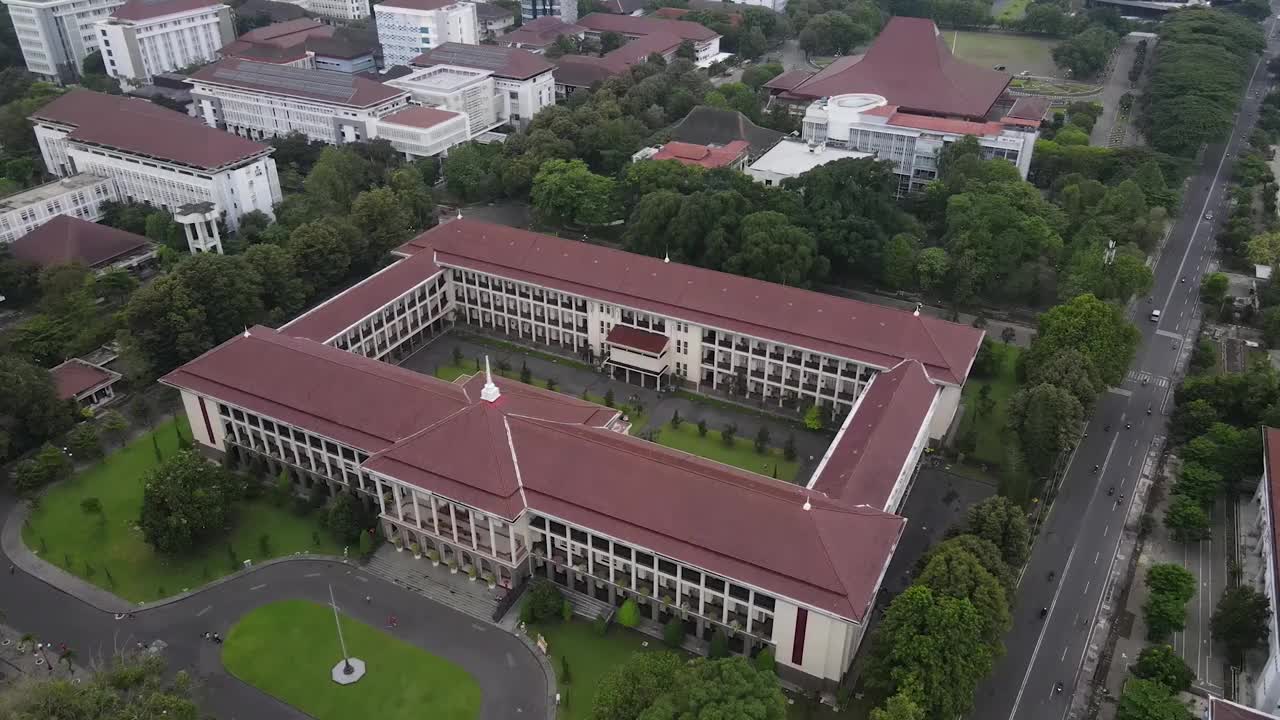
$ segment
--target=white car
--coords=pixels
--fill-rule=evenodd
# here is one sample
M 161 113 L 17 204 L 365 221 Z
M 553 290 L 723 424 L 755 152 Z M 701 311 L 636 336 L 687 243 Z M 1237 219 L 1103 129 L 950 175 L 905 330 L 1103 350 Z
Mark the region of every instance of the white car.
M 1151 311 L 1150 317 L 1150 321 L 1158 323 L 1161 316 L 1161 310 L 1156 309 Z

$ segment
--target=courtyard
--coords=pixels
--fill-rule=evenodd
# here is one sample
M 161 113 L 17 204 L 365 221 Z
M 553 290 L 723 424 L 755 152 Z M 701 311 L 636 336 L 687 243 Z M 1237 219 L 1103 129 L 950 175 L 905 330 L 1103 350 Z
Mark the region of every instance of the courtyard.
M 481 691 L 475 679 L 459 666 L 342 614 L 342 629 L 350 656 L 364 660 L 367 674 L 353 685 L 342 686 L 331 681 L 331 668 L 343 658 L 330 607 L 297 599 L 263 605 L 244 616 L 229 630 L 222 651 L 222 662 L 233 676 L 321 720 L 362 717 L 396 720 L 424 717 L 423 709 L 434 720 L 472 720 L 480 715 Z
M 342 551 L 312 518 L 300 516 L 261 499 L 236 503 L 226 535 L 185 556 L 169 557 L 156 553 L 145 541 L 137 526 L 146 474 L 159 464 L 158 457 L 168 457 L 179 451 L 178 433 L 190 439 L 190 430 L 184 415 L 165 422 L 76 476 L 49 489 L 40 499 L 23 529 L 23 541 L 38 557 L 134 603 L 152 601 L 193 589 L 241 568 L 243 560 L 260 560 L 302 552 L 336 555 Z M 102 512 L 91 514 L 82 509 L 82 500 L 97 498 Z

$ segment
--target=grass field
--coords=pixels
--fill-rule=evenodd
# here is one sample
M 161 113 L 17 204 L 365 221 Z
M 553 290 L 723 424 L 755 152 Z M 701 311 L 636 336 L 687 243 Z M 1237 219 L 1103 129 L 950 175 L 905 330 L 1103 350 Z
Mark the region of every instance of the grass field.
M 261 560 L 301 551 L 336 554 L 341 551 L 311 518 L 301 517 L 263 501 L 240 503 L 235 510 L 229 533 L 189 556 L 171 558 L 154 553 L 136 528 L 146 473 L 157 465 L 151 434 L 147 434 L 42 496 L 23 531 L 24 542 L 42 558 L 128 600 L 138 602 L 152 601 L 202 585 L 233 570 L 228 544 L 235 550 L 235 570 L 244 559 Z M 161 425 L 153 432 L 164 457 L 177 452 L 176 424 L 188 438 L 191 434 L 184 416 Z M 98 498 L 103 509 L 100 518 L 82 512 L 81 501 L 90 497 Z M 268 537 L 268 552 L 263 554 L 260 539 L 265 533 Z
M 1006 462 L 1008 444 L 1005 438 L 1008 423 L 1007 410 L 1008 400 L 1018 388 L 1016 374 L 1016 367 L 1021 350 L 1015 346 L 993 342 L 992 349 L 999 359 L 999 370 L 993 378 L 972 377 L 967 381 L 961 398 L 965 408 L 960 435 L 971 431 L 976 432 L 976 446 L 972 456 L 976 460 L 1002 466 Z M 990 396 L 994 402 L 993 410 L 982 418 L 978 417 L 978 400 L 983 386 L 990 386 Z
M 1021 19 L 1025 16 L 1030 0 L 1010 0 L 1001 10 L 996 18 L 1000 20 L 1016 21 Z
M 734 447 L 728 447 L 723 443 L 719 429 L 709 428 L 706 437 L 700 437 L 695 423 L 686 421 L 676 429 L 672 429 L 669 423 L 662 426 L 657 440 L 659 444 L 769 477 L 773 477 L 775 465 L 778 479 L 794 483 L 799 467 L 799 462 L 786 460 L 780 449 L 771 447 L 762 455 L 755 451 L 753 437 L 736 437 Z M 779 438 L 772 438 L 773 443 Z
M 343 616 L 343 633 L 350 655 L 366 662 L 367 675 L 352 686 L 340 686 L 331 681 L 331 669 L 342 657 L 331 608 L 303 601 L 284 601 L 263 606 L 244 616 L 228 633 L 221 653 L 224 666 L 237 678 L 297 708 L 318 720 L 344 720 L 363 717 L 391 720 L 430 718 L 434 720 L 471 720 L 478 717 L 482 694 L 476 681 L 461 667 L 421 650 L 362 623 Z
M 547 640 L 550 659 L 555 670 L 562 699 L 559 720 L 588 720 L 596 691 L 603 677 L 637 652 L 662 648 L 661 643 L 616 625 L 604 636 L 599 635 L 588 622 L 576 619 L 568 623 L 547 624 L 530 629 L 530 637 L 535 639 L 540 632 Z M 570 683 L 563 683 L 562 661 L 569 663 Z M 648 649 L 641 645 L 648 642 Z
M 1031 74 L 1052 77 L 1061 74 L 1049 54 L 1057 42 L 1052 39 L 1022 35 L 968 31 L 947 31 L 942 34 L 946 41 L 955 47 L 953 52 L 959 57 L 981 66 L 989 68 L 1003 65 L 1010 74 L 1016 75 L 1028 70 Z

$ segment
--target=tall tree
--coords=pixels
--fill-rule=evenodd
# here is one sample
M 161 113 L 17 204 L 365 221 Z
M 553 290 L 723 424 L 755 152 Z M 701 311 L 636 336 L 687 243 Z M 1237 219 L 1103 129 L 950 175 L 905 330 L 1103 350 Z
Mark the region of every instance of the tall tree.
M 1134 675 L 1140 678 L 1158 682 L 1174 692 L 1180 692 L 1188 690 L 1196 675 L 1170 644 L 1156 644 L 1143 649 L 1132 669 Z
M 160 552 L 172 554 L 190 551 L 201 541 L 224 529 L 233 496 L 231 481 L 226 470 L 220 465 L 209 462 L 195 450 L 187 450 L 171 457 L 158 467 L 149 472 L 144 481 L 143 500 L 138 524 L 147 543 Z
M 1135 353 L 1139 337 L 1138 331 L 1123 315 L 1120 308 L 1102 301 L 1091 295 L 1081 295 L 1040 315 L 1038 336 L 1026 358 L 1027 367 L 1033 367 L 1044 362 L 1060 351 L 1068 349 L 1078 349 L 1091 359 L 1102 381 L 1108 385 L 1119 385 Z
M 1117 708 L 1116 715 L 1117 720 L 1193 720 L 1193 715 L 1172 691 L 1163 685 L 1154 681 L 1139 679 L 1131 679 L 1126 683 Z
M 14 457 L 56 436 L 69 428 L 73 420 L 71 405 L 59 399 L 52 379 L 48 371 L 11 355 L 0 355 L 0 458 Z
M 386 186 L 362 192 L 353 201 L 349 217 L 355 228 L 367 238 L 367 252 L 363 258 L 353 258 L 355 264 L 371 269 L 393 249 L 410 237 L 415 222 L 410 210 L 393 190 Z
M 804 287 L 826 275 L 828 264 L 818 253 L 816 241 L 805 229 L 792 225 L 786 216 L 779 212 L 763 211 L 744 216 L 740 228 L 740 243 L 738 249 L 725 260 L 724 269 L 732 273 L 780 284 Z
M 1043 475 L 1049 473 L 1062 452 L 1073 446 L 1079 437 L 1081 424 L 1084 418 L 1084 412 L 1078 399 L 1069 390 L 1046 383 L 1020 390 L 1010 399 L 1008 410 L 1010 427 L 1018 434 L 1027 463 Z
M 1195 577 L 1180 565 L 1164 563 L 1152 565 L 1148 570 L 1145 582 L 1149 591 L 1148 598 L 1143 608 L 1148 630 L 1148 637 L 1153 640 L 1162 640 L 1174 632 L 1182 630 L 1185 624 L 1186 614 L 1186 602 L 1194 595 L 1197 585 Z
M 986 569 L 978 558 L 959 545 L 954 544 L 931 554 L 931 558 L 915 582 L 931 589 L 936 597 L 942 595 L 969 600 L 978 613 L 984 639 L 993 649 L 993 654 L 1003 654 L 1001 637 L 1011 624 L 1006 587 Z
M 613 178 L 593 174 L 582 160 L 550 160 L 543 164 L 534 179 L 531 200 L 535 211 L 544 222 L 556 224 L 577 223 L 588 225 L 599 225 L 614 219 L 616 203 L 616 187 Z
M 742 656 L 712 660 L 701 658 L 694 659 L 678 674 L 672 687 L 638 716 L 638 720 L 682 720 L 686 718 L 752 718 L 756 720 L 785 720 L 787 713 L 787 700 L 782 693 L 775 673 L 758 671 Z
M 615 667 L 604 676 L 596 690 L 591 715 L 592 720 L 636 720 L 661 695 L 670 690 L 685 664 L 681 657 L 669 652 L 635 653 L 624 663 Z
M 288 248 L 301 277 L 309 283 L 308 294 L 312 296 L 330 288 L 347 275 L 353 260 L 351 251 L 332 224 L 317 220 L 300 226 L 291 233 Z
M 994 496 L 971 507 L 968 511 L 963 527 L 963 531 L 988 541 L 1000 549 L 1003 559 L 1010 568 L 1020 568 L 1029 554 L 1030 535 L 1025 512 L 1014 503 L 1004 496 Z
M 1266 596 L 1247 584 L 1241 584 L 1227 589 L 1223 594 L 1211 619 L 1211 629 L 1214 638 L 1226 646 L 1229 658 L 1235 667 L 1243 667 L 1245 654 L 1251 650 L 1264 648 L 1269 644 L 1271 604 Z
M 45 679 L 34 678 L 8 688 L 0 703 L 0 718 L 74 718 L 78 720 L 119 720 L 123 718 L 164 717 L 168 720 L 197 720 L 203 716 L 192 697 L 192 682 L 185 670 L 172 674 L 166 672 L 165 663 L 160 654 L 140 653 L 132 656 L 117 656 L 104 665 L 95 667 L 89 677 Z
M 182 278 L 176 274 L 167 274 L 144 286 L 134 293 L 124 311 L 124 318 L 131 342 L 145 359 L 151 374 L 163 373 L 196 357 L 213 346 L 206 312 L 217 310 L 200 305 Z

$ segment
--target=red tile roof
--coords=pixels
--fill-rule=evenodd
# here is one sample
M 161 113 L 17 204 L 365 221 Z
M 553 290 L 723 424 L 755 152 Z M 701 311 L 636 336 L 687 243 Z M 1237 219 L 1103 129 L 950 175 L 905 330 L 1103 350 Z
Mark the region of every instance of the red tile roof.
M 130 154 L 142 155 L 204 170 L 213 170 L 270 153 L 270 146 L 210 128 L 201 121 L 140 99 L 109 95 L 85 90 L 73 90 L 38 109 L 29 117 L 35 121 L 42 121 L 75 128 L 69 135 L 70 139 L 111 148 Z
M 326 342 L 398 298 L 440 270 L 429 253 L 424 253 L 396 262 L 293 320 L 279 329 L 292 336 Z
M 801 83 L 812 77 L 814 73 L 800 69 L 783 72 L 783 73 L 771 79 L 763 85 L 767 88 L 781 90 L 791 90 Z
M 606 342 L 613 345 L 618 345 L 656 355 L 661 354 L 667 346 L 668 338 L 665 334 L 656 333 L 624 325 L 620 324 L 613 326 L 606 337 Z
M 852 505 L 864 505 L 888 511 L 887 505 L 894 487 L 910 457 L 910 453 L 920 434 L 928 431 L 926 421 L 941 389 L 929 379 L 919 362 L 905 361 L 891 370 L 877 374 L 860 398 L 835 439 L 810 483 L 811 488 Z
M 50 371 L 58 397 L 63 400 L 71 400 L 80 395 L 113 383 L 120 378 L 120 374 L 78 359 L 71 359 L 57 366 Z
M 1277 720 L 1277 716 L 1210 695 L 1208 712 L 1205 720 Z
M 108 226 L 85 221 L 68 215 L 59 215 L 12 243 L 9 247 L 15 258 L 45 267 L 77 263 L 90 268 L 95 268 L 127 255 L 149 248 L 150 242 L 147 238 Z
M 469 268 L 660 314 L 711 327 L 804 347 L 888 369 L 907 358 L 921 361 L 934 381 L 962 385 L 983 335 L 979 330 L 933 317 L 756 280 L 593 245 L 464 218 L 435 227 L 400 247 L 400 252 L 434 252 L 438 264 Z
M 315 33 L 319 33 L 326 37 L 332 35 L 334 31 L 332 27 L 310 18 L 298 18 L 253 29 L 239 36 L 238 40 L 247 42 L 276 44 L 284 46 L 300 44 Z
M 312 69 L 257 62 L 236 58 L 226 58 L 218 62 L 204 66 L 190 76 L 190 81 L 231 88 L 304 98 L 328 104 L 356 108 L 366 108 L 408 96 L 407 92 L 361 76 L 334 71 Z
M 1020 97 L 1014 103 L 1006 114 L 1007 117 L 1035 121 L 1037 124 L 1043 120 L 1050 104 L 1050 99 L 1042 97 Z
M 554 43 L 560 35 L 581 36 L 586 30 L 579 26 L 565 23 L 562 19 L 556 16 L 544 15 L 529 21 L 524 22 L 522 26 L 507 33 L 499 38 L 502 43 L 510 45 L 523 45 L 539 48 L 544 48 Z
M 983 119 L 1012 79 L 1008 74 L 971 64 L 954 57 L 933 22 L 927 19 L 898 16 L 891 18 L 864 56 L 839 59 L 809 79 L 788 90 L 791 95 L 804 100 L 850 93 L 867 93 L 879 95 L 909 111 Z
M 112 10 L 111 17 L 117 19 L 131 21 L 140 21 L 222 5 L 221 0 L 130 0 Z
M 585 88 L 619 74 L 626 72 L 627 64 L 613 64 L 603 58 L 591 56 L 567 55 L 558 59 L 553 75 L 556 83 L 560 85 Z
M 492 71 L 498 77 L 523 80 L 551 71 L 554 66 L 542 57 L 521 49 L 488 45 L 471 45 L 450 42 L 444 43 L 413 59 L 410 64 L 417 67 L 430 67 L 436 65 L 453 65 Z
M 380 121 L 425 129 L 431 128 L 456 118 L 467 118 L 465 114 L 458 112 L 423 106 L 411 106 L 383 117 Z
M 693 165 L 709 168 L 727 167 L 742 157 L 750 145 L 742 140 L 735 140 L 722 147 L 713 147 L 674 141 L 668 142 L 651 159 L 656 160 L 673 159 L 685 165 Z
M 674 52 L 684 42 L 678 35 L 668 32 L 656 32 L 628 41 L 622 46 L 604 55 L 601 59 L 616 68 L 620 68 L 624 70 L 628 67 L 646 62 L 651 54 L 656 53 L 665 56 Z
M 673 20 L 651 17 L 641 17 L 603 13 L 591 13 L 579 19 L 576 23 L 587 30 L 602 33 L 611 31 L 630 36 L 641 36 L 659 33 L 669 33 L 684 40 L 705 41 L 718 37 L 718 33 L 700 24 L 687 21 Z
M 889 125 L 929 131 L 962 135 L 988 136 L 999 135 L 1003 130 L 1003 126 L 997 122 L 976 122 L 963 120 L 895 112 L 889 118 Z

